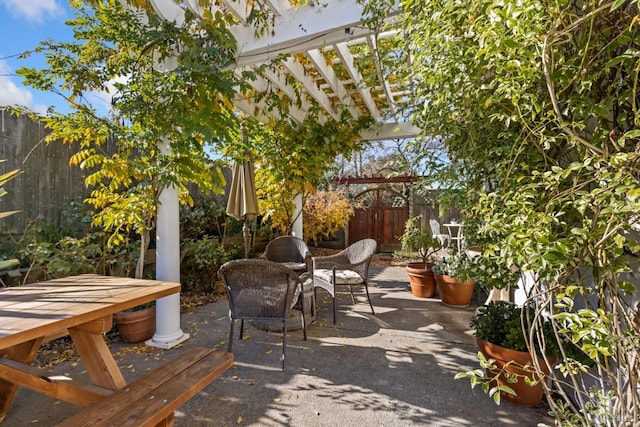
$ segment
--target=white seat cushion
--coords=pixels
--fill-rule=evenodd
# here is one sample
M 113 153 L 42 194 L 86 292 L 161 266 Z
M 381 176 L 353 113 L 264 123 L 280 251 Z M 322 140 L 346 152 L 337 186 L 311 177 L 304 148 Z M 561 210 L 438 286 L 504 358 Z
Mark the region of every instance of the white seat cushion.
M 306 265 L 305 263 L 291 262 L 281 262 L 280 264 L 292 270 L 297 271 L 301 271 L 306 270 Z
M 336 285 L 360 284 L 364 282 L 362 277 L 356 272 L 351 270 L 336 270 Z M 328 269 L 315 269 L 314 272 L 314 276 L 331 284 L 333 275 L 332 270 Z

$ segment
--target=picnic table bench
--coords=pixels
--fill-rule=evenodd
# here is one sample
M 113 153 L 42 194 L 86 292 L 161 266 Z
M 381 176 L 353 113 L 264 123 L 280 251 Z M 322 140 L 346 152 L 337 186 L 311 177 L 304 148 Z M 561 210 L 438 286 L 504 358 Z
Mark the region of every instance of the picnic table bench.
M 180 283 L 87 274 L 51 280 L 18 287 L 0 289 L 0 310 L 2 317 L 0 324 L 0 425 L 5 419 L 18 388 L 23 387 L 86 408 L 61 425 L 68 426 L 89 425 L 148 426 L 173 424 L 173 411 L 232 365 L 234 359 L 231 354 L 204 348 L 189 349 L 159 369 L 145 375 L 131 384 L 127 384 L 103 336 L 112 326 L 112 315 L 117 312 L 180 292 Z M 78 381 L 62 376 L 51 376 L 45 371 L 31 365 L 42 342 L 66 335 L 70 336 L 87 373 L 88 381 Z
M 196 347 L 188 350 L 153 371 L 147 373 L 131 383 L 107 396 L 103 397 L 94 404 L 58 425 L 60 427 L 99 426 L 137 427 L 150 426 L 173 426 L 174 411 L 180 406 L 228 369 L 234 363 L 232 354 L 205 348 Z

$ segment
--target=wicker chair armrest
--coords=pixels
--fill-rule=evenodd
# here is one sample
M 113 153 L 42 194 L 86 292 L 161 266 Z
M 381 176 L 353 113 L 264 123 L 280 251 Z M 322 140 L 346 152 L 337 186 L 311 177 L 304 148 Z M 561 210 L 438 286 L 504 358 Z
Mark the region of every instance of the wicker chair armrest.
M 311 272 L 305 272 L 301 274 L 298 279 L 299 283 L 303 283 L 307 280 L 312 278 L 313 277 Z
M 313 270 L 313 265 L 312 254 L 309 252 L 305 254 L 304 258 L 304 262 L 306 266 L 306 271 L 308 272 L 312 272 Z
M 365 268 L 366 266 L 370 261 L 370 259 L 366 259 L 358 263 L 348 263 L 334 264 L 335 269 L 338 270 L 357 270 Z
M 316 257 L 312 257 L 312 260 L 314 268 L 330 268 L 337 264 L 349 264 L 348 259 L 340 253 L 332 255 Z

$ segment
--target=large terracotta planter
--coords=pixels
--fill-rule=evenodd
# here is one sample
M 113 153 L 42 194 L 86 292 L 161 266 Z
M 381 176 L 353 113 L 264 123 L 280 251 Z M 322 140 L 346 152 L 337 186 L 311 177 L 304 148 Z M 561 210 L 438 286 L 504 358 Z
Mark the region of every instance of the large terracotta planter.
M 470 305 L 474 289 L 475 281 L 471 280 L 466 282 L 462 282 L 452 277 L 445 275 L 435 274 L 435 278 L 439 294 L 440 294 L 442 304 L 452 307 L 459 308 L 464 308 Z
M 430 298 L 435 295 L 436 285 L 434 275 L 432 270 L 433 264 L 428 262 L 426 265 L 422 263 L 409 263 L 405 266 L 408 275 L 412 293 L 415 296 L 421 298 Z
M 156 307 L 152 306 L 144 309 L 128 312 L 120 312 L 113 315 L 114 322 L 123 340 L 130 343 L 138 343 L 151 338 L 155 332 L 156 324 Z
M 508 349 L 494 344 L 484 340 L 477 340 L 478 346 L 481 352 L 488 358 L 494 359 L 497 369 L 494 371 L 487 369 L 487 375 L 491 378 L 498 377 L 490 384 L 493 386 L 500 385 L 504 385 L 509 387 L 515 391 L 516 396 L 507 393 L 501 392 L 501 398 L 522 406 L 532 407 L 539 405 L 544 394 L 544 391 L 542 382 L 549 372 L 544 361 L 539 359 L 540 366 L 543 370 L 543 374 L 536 372 L 533 366 L 533 360 L 530 353 Z M 508 382 L 504 374 L 499 372 L 503 369 L 507 372 L 518 375 L 518 381 L 515 383 Z M 525 376 L 535 381 L 544 378 L 531 387 L 525 381 Z M 548 358 L 549 364 L 553 364 L 556 358 Z M 526 371 L 522 369 L 525 365 L 529 365 Z

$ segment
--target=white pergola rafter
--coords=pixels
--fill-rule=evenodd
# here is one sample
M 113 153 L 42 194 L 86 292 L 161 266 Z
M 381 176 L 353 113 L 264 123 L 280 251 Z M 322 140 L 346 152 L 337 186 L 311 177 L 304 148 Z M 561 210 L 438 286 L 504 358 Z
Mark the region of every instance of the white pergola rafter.
M 247 18 L 250 12 L 246 2 L 241 0 L 221 0 L 227 10 L 231 12 L 240 22 L 240 23 L 244 25 L 248 24 Z
M 301 64 L 292 57 L 287 57 L 282 63 L 289 72 L 305 89 L 309 94 L 328 114 L 328 115 L 339 121 L 339 116 L 333 107 L 331 101 L 325 92 L 322 91 L 316 84 L 312 77 L 308 75 Z
M 352 116 L 357 120 L 360 116 L 359 111 L 355 108 L 355 104 L 352 98 L 347 92 L 343 83 L 337 76 L 333 68 L 327 63 L 325 58 L 321 51 L 317 49 L 313 49 L 307 52 L 307 53 L 313 63 L 320 74 L 341 102 L 346 105 Z
M 335 45 L 336 51 L 359 92 L 369 111 L 372 117 L 378 122 L 382 119 L 381 114 L 371 95 L 371 92 L 369 88 L 365 83 L 360 71 L 356 68 L 354 59 L 348 47 L 347 43 L 339 43 Z
M 308 104 L 306 101 L 306 96 L 303 94 L 299 94 L 294 87 L 287 82 L 286 79 L 285 73 L 277 69 L 270 68 L 266 68 L 262 71 L 262 75 L 269 79 L 272 83 L 292 100 L 294 103 L 300 95 L 303 104 Z
M 260 121 L 268 121 L 268 114 L 278 114 L 278 119 L 282 119 L 277 111 L 268 112 L 269 107 L 264 99 L 257 100 L 253 99 L 244 99 L 243 101 L 251 108 L 258 108 L 261 113 Z M 263 96 L 265 96 L 273 90 L 273 87 L 269 87 L 271 82 L 267 83 L 266 78 L 258 75 L 256 79 L 246 81 L 252 88 Z M 288 114 L 296 123 L 301 124 L 304 120 L 306 112 L 301 110 L 292 103 L 289 108 Z M 238 77 L 242 77 L 242 69 L 236 69 L 235 73 Z M 251 71 L 253 70 L 247 69 L 245 71 Z
M 367 36 L 367 41 L 370 47 L 372 53 L 376 59 L 374 61 L 380 80 L 383 90 L 387 99 L 389 111 L 393 117 L 397 117 L 397 110 L 395 100 L 392 93 L 389 83 L 385 76 L 381 65 L 379 60 L 380 54 L 378 49 L 377 42 L 374 36 Z
M 283 11 L 288 9 L 292 6 L 291 5 L 287 0 L 265 0 L 265 2 L 268 6 L 275 16 L 281 16 L 282 12 Z

